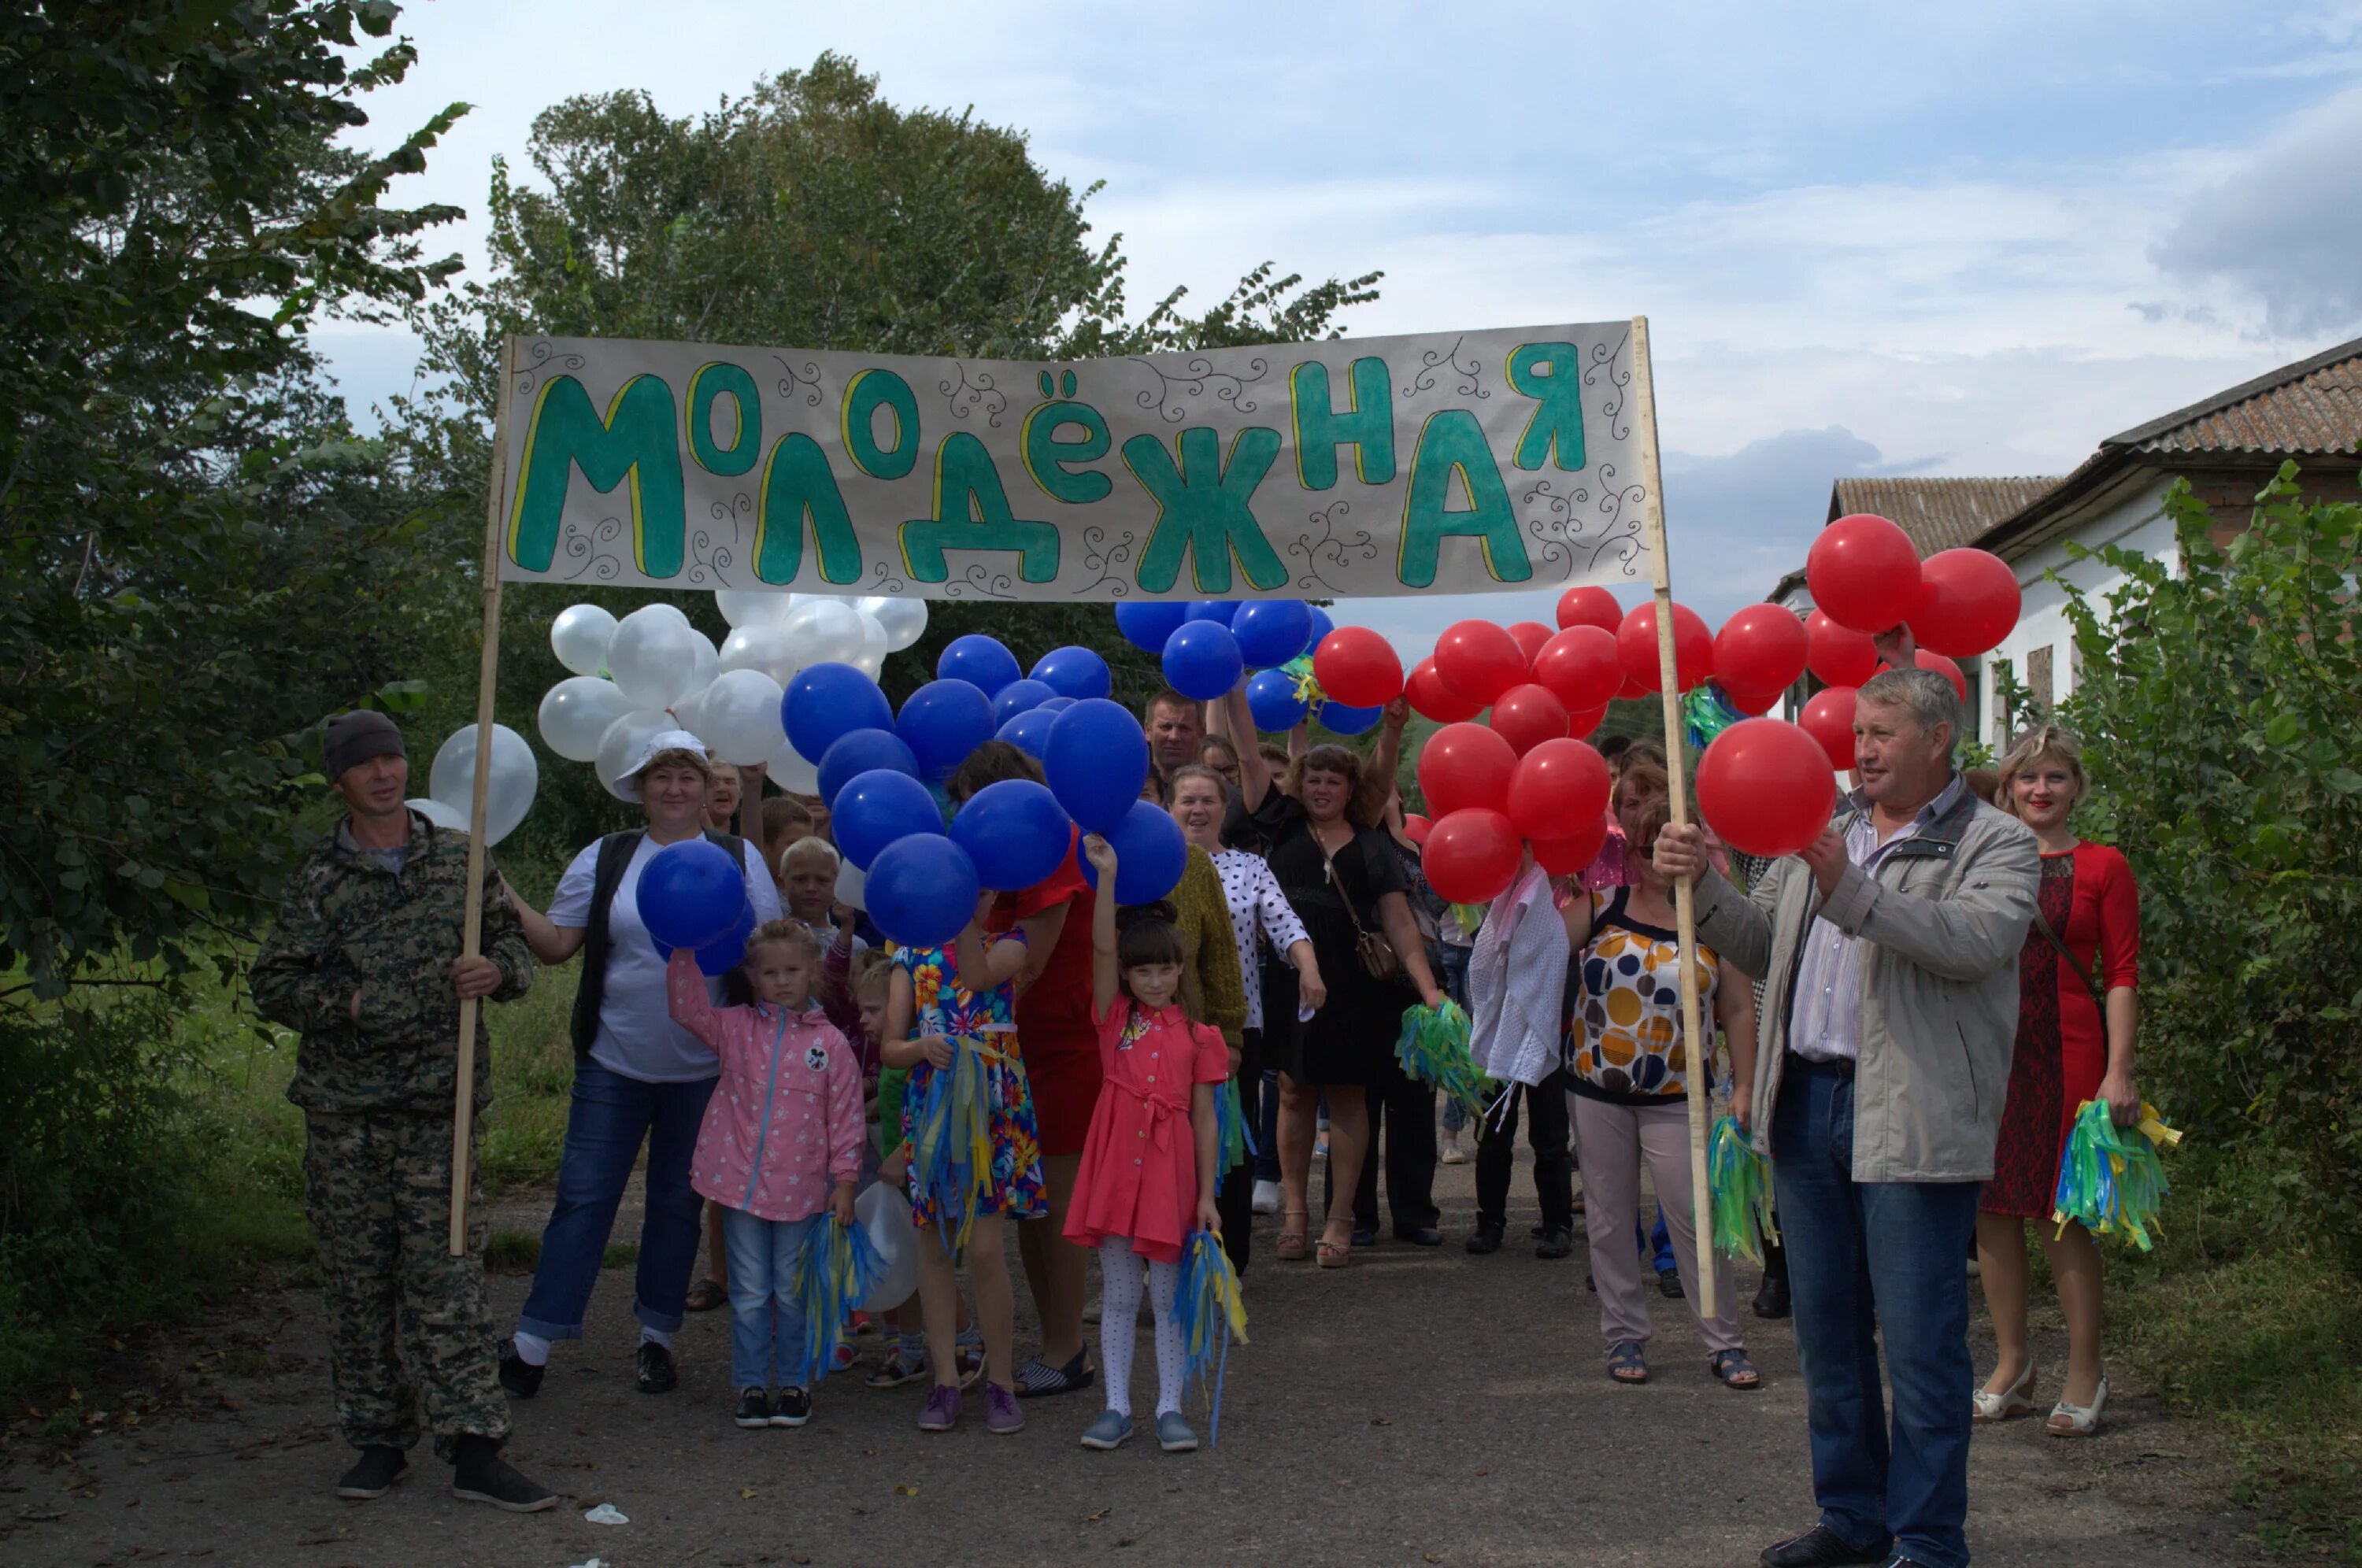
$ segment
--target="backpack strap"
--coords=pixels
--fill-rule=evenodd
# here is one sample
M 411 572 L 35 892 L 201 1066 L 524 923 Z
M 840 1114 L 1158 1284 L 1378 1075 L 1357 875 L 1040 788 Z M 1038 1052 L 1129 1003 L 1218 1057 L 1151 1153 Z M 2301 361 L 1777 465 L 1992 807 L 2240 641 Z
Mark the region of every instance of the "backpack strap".
M 645 834 L 644 830 L 629 830 L 602 836 L 594 866 L 594 880 L 580 973 L 570 1021 L 570 1034 L 578 1061 L 588 1057 L 595 1041 L 604 990 L 605 972 L 610 947 L 610 913 L 613 899 Z

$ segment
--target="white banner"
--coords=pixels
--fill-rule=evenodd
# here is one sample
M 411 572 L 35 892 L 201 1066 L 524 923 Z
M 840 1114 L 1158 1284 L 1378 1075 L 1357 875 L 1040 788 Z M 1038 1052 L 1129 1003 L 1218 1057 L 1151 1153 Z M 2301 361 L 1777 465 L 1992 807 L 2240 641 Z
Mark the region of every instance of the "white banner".
M 502 580 L 1032 601 L 1366 596 L 1535 588 L 1646 577 L 1649 569 L 1628 321 L 1232 348 L 1075 362 L 988 361 L 606 339 L 521 339 L 514 341 L 504 410 Z

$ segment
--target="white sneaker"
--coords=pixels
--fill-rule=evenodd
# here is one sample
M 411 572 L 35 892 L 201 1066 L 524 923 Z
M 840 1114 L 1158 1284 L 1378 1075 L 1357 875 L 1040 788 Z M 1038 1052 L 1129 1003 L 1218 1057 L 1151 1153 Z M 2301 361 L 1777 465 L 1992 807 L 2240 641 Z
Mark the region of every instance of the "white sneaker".
M 1277 1183 L 1265 1180 L 1256 1180 L 1251 1198 L 1251 1211 L 1255 1214 L 1267 1215 L 1279 1213 L 1281 1200 L 1281 1189 Z

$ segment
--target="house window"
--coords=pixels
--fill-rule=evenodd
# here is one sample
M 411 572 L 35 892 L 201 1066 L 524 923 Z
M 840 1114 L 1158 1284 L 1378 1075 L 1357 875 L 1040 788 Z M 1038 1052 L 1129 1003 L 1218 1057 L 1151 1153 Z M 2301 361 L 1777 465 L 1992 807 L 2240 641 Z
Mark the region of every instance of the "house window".
M 2029 696 L 2037 712 L 2047 714 L 2052 706 L 2054 698 L 2053 668 L 2053 648 L 2047 645 L 2029 651 L 2027 657 L 2026 685 Z

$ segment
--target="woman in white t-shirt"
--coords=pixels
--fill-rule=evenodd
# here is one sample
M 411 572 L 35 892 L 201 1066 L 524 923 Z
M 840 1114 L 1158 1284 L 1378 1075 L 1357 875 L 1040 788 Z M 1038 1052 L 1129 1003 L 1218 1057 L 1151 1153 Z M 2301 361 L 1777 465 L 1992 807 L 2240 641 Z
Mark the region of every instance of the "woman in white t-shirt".
M 648 1158 L 634 1309 L 643 1326 L 635 1373 L 641 1391 L 658 1394 L 676 1386 L 669 1336 L 679 1328 L 699 1237 L 700 1200 L 689 1183 L 690 1159 L 718 1070 L 713 1052 L 672 1021 L 666 995 L 666 965 L 639 917 L 635 889 L 644 866 L 663 847 L 703 834 L 710 765 L 702 744 L 684 731 L 655 734 L 614 790 L 643 806 L 646 828 L 603 837 L 584 848 L 568 867 L 546 916 L 510 895 L 537 960 L 553 965 L 586 954 L 572 1023 L 577 1066 L 557 1192 L 531 1290 L 501 1364 L 501 1381 L 513 1397 L 532 1397 L 539 1389 L 553 1341 L 578 1338 L 619 1203 L 645 1142 Z M 774 880 L 751 845 L 707 834 L 740 848 L 746 893 L 758 925 L 781 915 Z M 708 982 L 721 1002 L 721 981 Z

